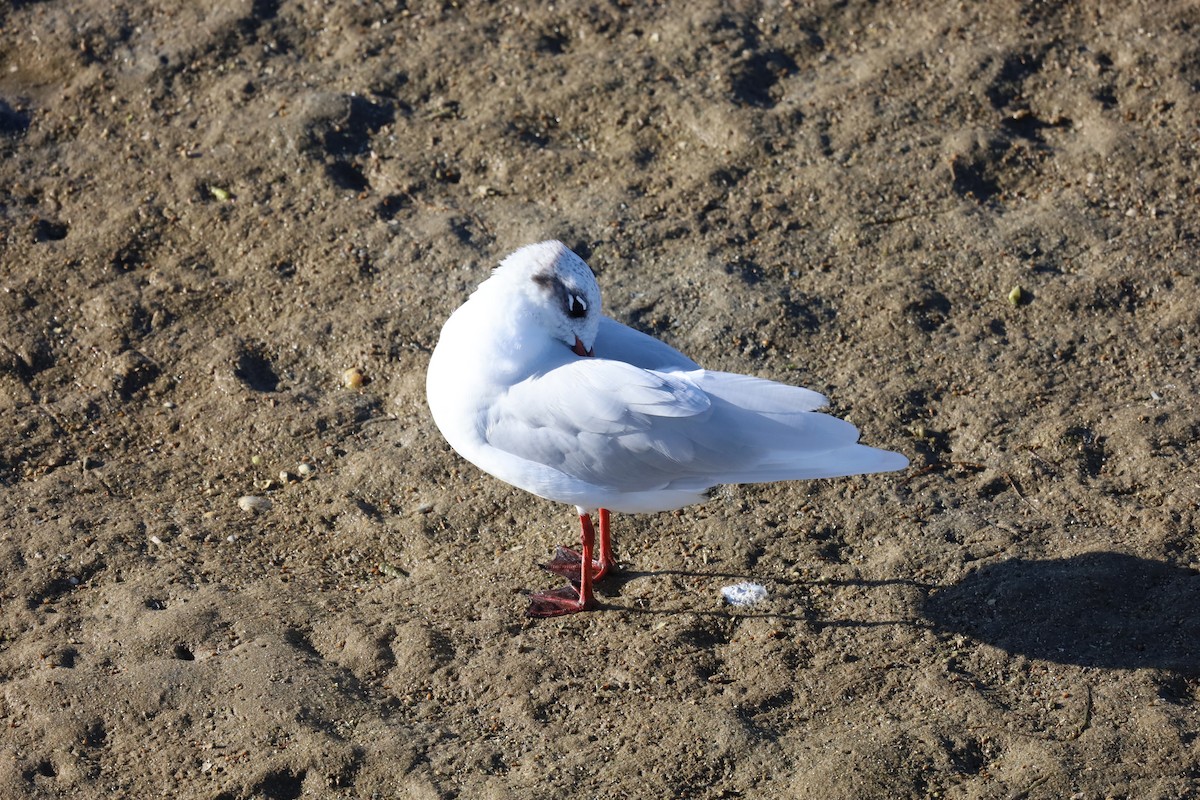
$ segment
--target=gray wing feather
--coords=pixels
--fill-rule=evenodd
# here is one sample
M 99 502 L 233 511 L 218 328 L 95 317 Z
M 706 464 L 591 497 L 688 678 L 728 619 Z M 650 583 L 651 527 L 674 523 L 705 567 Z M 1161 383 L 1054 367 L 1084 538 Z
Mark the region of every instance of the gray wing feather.
M 597 358 L 572 362 L 514 386 L 491 407 L 484 436 L 492 446 L 533 462 L 549 465 L 578 480 L 616 491 L 635 492 L 662 489 L 702 489 L 724 483 L 742 483 L 848 475 L 902 468 L 907 462 L 902 456 L 856 444 L 859 432 L 851 423 L 811 410 L 822 406 L 825 399 L 815 392 L 746 376 L 704 371 L 658 372 L 618 361 Z

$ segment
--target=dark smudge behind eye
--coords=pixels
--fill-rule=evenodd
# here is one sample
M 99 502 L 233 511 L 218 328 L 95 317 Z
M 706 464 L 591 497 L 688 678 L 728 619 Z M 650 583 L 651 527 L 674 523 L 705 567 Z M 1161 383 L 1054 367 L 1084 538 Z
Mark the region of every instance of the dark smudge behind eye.
M 551 272 L 533 274 L 532 280 L 549 294 L 557 297 L 561 306 L 567 315 L 573 318 L 581 318 L 587 315 L 588 310 L 587 304 L 582 295 L 569 291 L 561 279 Z

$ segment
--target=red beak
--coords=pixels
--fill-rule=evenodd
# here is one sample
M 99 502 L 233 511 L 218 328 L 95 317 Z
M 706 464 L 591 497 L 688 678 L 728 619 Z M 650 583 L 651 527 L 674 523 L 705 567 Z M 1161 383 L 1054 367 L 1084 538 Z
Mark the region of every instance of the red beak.
M 577 336 L 572 350 L 578 355 L 582 357 L 590 357 L 594 355 L 594 350 L 586 350 L 583 343 Z

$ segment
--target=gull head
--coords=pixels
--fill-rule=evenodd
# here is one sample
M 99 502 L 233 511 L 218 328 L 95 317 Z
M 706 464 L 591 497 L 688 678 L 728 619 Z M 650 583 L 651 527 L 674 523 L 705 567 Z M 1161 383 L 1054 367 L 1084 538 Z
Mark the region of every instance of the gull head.
M 498 283 L 511 293 L 518 306 L 510 311 L 530 319 L 553 338 L 559 340 L 581 356 L 590 355 L 599 329 L 601 314 L 600 290 L 590 266 L 559 241 L 546 241 L 521 248 L 505 258 L 485 285 Z

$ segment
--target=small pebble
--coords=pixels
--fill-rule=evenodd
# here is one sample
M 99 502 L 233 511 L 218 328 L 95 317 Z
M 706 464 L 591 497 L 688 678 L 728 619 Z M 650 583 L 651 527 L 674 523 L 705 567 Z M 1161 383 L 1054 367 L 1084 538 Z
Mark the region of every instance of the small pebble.
M 342 374 L 342 380 L 344 387 L 351 389 L 359 389 L 364 385 L 365 379 L 363 372 L 358 367 L 345 369 Z
M 239 498 L 236 504 L 244 511 L 254 513 L 261 513 L 270 510 L 273 504 L 270 499 L 262 496 L 247 495 Z
M 298 464 L 296 471 L 300 477 L 306 479 L 312 476 L 316 471 L 314 466 L 306 462 Z
M 380 573 L 386 576 L 394 578 L 401 577 L 407 577 L 408 573 L 401 568 L 385 562 L 381 562 L 379 565 L 379 569 Z

